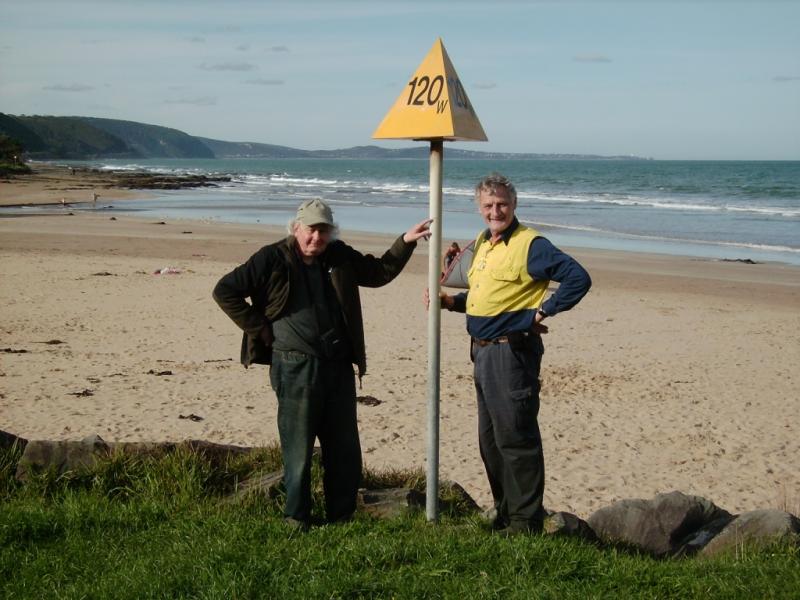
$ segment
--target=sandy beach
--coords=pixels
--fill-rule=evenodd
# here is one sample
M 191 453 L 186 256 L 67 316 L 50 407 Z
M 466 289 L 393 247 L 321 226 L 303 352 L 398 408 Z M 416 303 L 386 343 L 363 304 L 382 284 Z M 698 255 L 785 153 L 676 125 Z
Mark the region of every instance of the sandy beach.
M 546 508 L 588 516 L 593 510 L 622 498 L 645 497 L 672 490 L 704 496 L 730 511 L 777 507 L 800 513 L 799 439 L 797 417 L 800 407 L 800 268 L 775 264 L 753 264 L 580 249 L 571 252 L 592 273 L 594 288 L 578 307 L 551 320 L 546 338 L 540 418 L 547 467 Z M 217 278 L 284 233 L 278 228 L 210 224 L 189 221 L 159 222 L 65 210 L 63 215 L 0 217 L 0 301 L 3 305 L 0 351 L 0 429 L 31 439 L 80 439 L 95 432 L 108 441 L 203 439 L 246 446 L 264 445 L 277 439 L 275 394 L 269 388 L 267 367 L 243 368 L 238 362 L 240 333 L 210 298 Z M 427 245 L 423 243 L 402 275 L 386 288 L 362 290 L 369 368 L 358 395 L 373 397 L 379 404 L 358 406 L 364 461 L 371 468 L 424 468 L 427 394 L 427 316 L 421 300 L 427 277 Z M 441 478 L 457 481 L 485 508 L 491 500 L 478 451 L 474 391 L 463 314 L 442 314 Z M 102 182 L 56 178 L 52 180 L 0 182 L 1 204 L 85 202 Z M 391 238 L 343 231 L 342 238 L 358 249 L 380 254 Z M 137 192 L 104 189 L 100 197 L 121 197 Z M 168 267 L 175 273 L 153 274 Z

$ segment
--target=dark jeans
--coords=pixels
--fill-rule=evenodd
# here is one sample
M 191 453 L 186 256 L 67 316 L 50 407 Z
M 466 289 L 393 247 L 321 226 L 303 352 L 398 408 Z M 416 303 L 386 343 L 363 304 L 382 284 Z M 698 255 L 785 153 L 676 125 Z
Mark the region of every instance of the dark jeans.
M 499 519 L 505 524 L 523 528 L 540 529 L 544 516 L 543 501 L 545 472 L 541 437 L 537 420 L 539 407 L 539 378 L 543 347 L 540 336 L 532 336 L 525 340 L 523 348 L 513 349 L 508 342 L 483 346 L 474 345 L 474 376 L 477 393 L 479 440 L 480 450 L 489 481 Z
M 311 515 L 311 462 L 315 438 L 319 439 L 322 452 L 323 484 L 325 499 L 326 517 L 332 521 L 348 518 L 355 510 L 358 488 L 361 480 L 362 460 L 357 422 L 355 382 L 352 365 L 345 361 L 325 360 L 297 352 L 273 350 L 270 382 L 278 397 L 278 425 L 284 465 L 284 482 L 287 495 L 284 515 L 308 523 Z

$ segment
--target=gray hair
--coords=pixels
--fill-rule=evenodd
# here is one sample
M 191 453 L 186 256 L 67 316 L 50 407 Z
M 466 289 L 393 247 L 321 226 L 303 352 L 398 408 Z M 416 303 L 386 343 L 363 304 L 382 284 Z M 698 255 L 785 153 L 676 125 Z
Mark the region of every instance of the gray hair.
M 287 227 L 287 231 L 290 235 L 294 235 L 294 230 L 297 225 L 303 225 L 298 219 L 294 218 L 288 222 Z M 338 223 L 334 223 L 331 227 L 331 241 L 338 239 L 339 234 L 339 230 Z
M 497 196 L 500 189 L 504 190 L 507 198 L 516 206 L 517 200 L 517 193 L 515 187 L 508 178 L 501 174 L 494 172 L 480 180 L 475 189 L 475 198 L 476 202 L 480 200 L 480 196 L 482 192 L 487 192 L 491 195 Z

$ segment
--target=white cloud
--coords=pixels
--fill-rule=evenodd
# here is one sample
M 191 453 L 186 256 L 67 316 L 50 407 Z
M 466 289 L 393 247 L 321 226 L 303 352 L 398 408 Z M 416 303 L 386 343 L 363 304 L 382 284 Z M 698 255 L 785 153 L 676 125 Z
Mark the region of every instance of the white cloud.
M 781 82 L 800 81 L 800 76 L 775 76 L 774 78 L 773 76 L 773 81 L 777 82 Z

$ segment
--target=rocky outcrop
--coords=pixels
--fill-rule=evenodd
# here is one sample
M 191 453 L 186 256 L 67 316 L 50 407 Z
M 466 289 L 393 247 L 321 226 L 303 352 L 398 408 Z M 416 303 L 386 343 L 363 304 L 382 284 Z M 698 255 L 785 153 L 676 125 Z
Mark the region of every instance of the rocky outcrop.
M 702 548 L 702 556 L 714 556 L 727 553 L 732 553 L 745 547 L 750 548 L 766 545 L 785 540 L 795 544 L 800 544 L 800 520 L 795 516 L 787 512 L 778 510 L 756 510 L 743 513 L 730 522 Z
M 170 190 L 201 187 L 214 187 L 219 183 L 232 181 L 230 176 L 211 177 L 203 175 L 156 175 L 148 173 L 115 173 L 113 187 L 129 189 L 159 189 Z
M 661 558 L 695 555 L 709 557 L 783 541 L 800 546 L 800 520 L 794 515 L 778 510 L 755 510 L 735 516 L 704 498 L 675 491 L 656 495 L 653 499 L 625 499 L 598 510 L 585 521 L 568 512 L 549 512 L 544 522 L 544 534 L 562 535 L 646 553 Z M 13 447 L 24 448 L 16 470 L 17 479 L 25 483 L 35 472 L 52 471 L 58 474 L 81 469 L 91 469 L 101 459 L 117 452 L 130 455 L 160 456 L 182 449 L 202 455 L 214 465 L 224 465 L 231 457 L 246 454 L 257 449 L 192 440 L 176 443 L 124 443 L 108 444 L 95 434 L 79 441 L 28 441 L 0 430 L 0 450 L 7 451 Z M 408 487 L 386 489 L 359 489 L 359 509 L 378 518 L 394 518 L 410 510 L 423 511 L 427 502 L 424 493 Z M 253 495 L 274 498 L 282 493 L 283 471 L 257 473 L 238 483 L 235 490 L 222 501 L 235 504 Z M 463 514 L 479 512 L 479 507 L 461 486 L 453 482 L 441 482 L 440 511 Z
M 27 442 L 17 467 L 16 478 L 23 482 L 28 480 L 33 473 L 51 470 L 58 476 L 68 471 L 92 468 L 99 459 L 106 458 L 116 451 L 128 455 L 147 456 L 161 456 L 181 448 L 205 456 L 213 466 L 223 464 L 231 455 L 239 455 L 251 452 L 251 448 L 213 443 L 201 440 L 188 440 L 177 443 L 157 443 L 141 442 L 119 443 L 107 443 L 95 433 L 79 441 L 62 441 L 32 440 Z
M 584 520 L 571 513 L 563 512 L 554 512 L 547 515 L 544 520 L 543 527 L 544 532 L 549 535 L 572 537 L 596 544 L 600 541 L 595 532 L 588 523 Z
M 623 500 L 598 510 L 589 517 L 588 523 L 602 541 L 609 544 L 626 546 L 638 549 L 658 557 L 675 556 L 699 549 L 697 546 L 687 547 L 688 540 L 693 539 L 697 531 L 715 522 L 726 523 L 732 519 L 732 515 L 704 498 L 686 495 L 680 492 L 674 491 L 669 493 L 659 494 L 650 500 L 638 499 Z
M 32 440 L 28 442 L 17 466 L 16 475 L 17 480 L 24 482 L 29 480 L 35 473 L 51 470 L 59 475 L 69 471 L 92 468 L 101 457 L 107 457 L 110 453 L 110 448 L 98 435 L 91 435 L 80 441 L 48 441 Z

